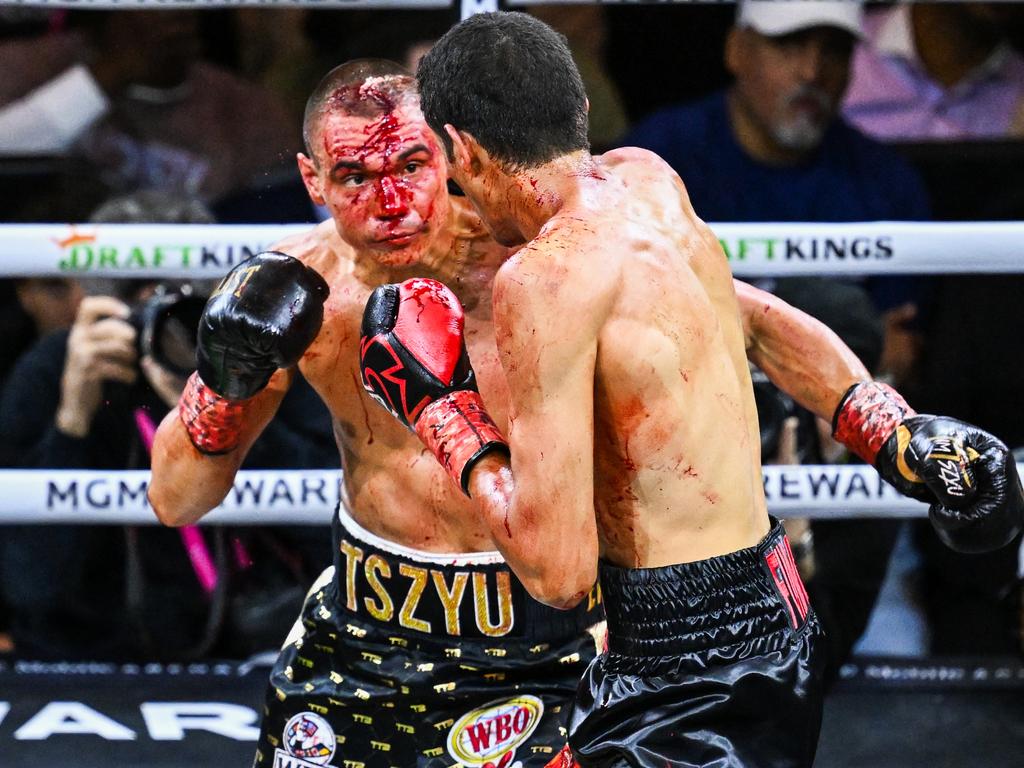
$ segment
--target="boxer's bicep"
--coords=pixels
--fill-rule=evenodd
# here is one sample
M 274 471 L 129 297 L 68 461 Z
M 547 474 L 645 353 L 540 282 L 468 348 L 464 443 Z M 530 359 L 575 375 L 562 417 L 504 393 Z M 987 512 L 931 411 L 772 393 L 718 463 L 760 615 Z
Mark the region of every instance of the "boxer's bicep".
M 750 356 L 758 353 L 754 347 L 755 339 L 752 325 L 753 319 L 758 308 L 763 308 L 761 297 L 770 295 L 752 286 L 734 278 L 733 283 L 738 304 L 745 348 Z
M 232 486 L 237 472 L 252 445 L 274 416 L 294 378 L 293 370 L 280 370 L 275 373 L 266 387 L 253 398 L 246 408 L 238 447 L 224 455 L 206 455 L 198 451 L 192 443 L 176 407 L 164 417 L 158 428 L 152 449 L 152 474 L 148 489 L 149 500 L 158 518 L 166 525 L 185 525 L 194 523 L 223 500 Z
M 748 358 L 762 370 L 774 384 L 816 415 L 829 420 L 843 395 L 852 384 L 870 378 L 869 373 L 853 352 L 832 330 L 816 319 L 770 294 L 736 280 L 737 293 L 746 341 Z

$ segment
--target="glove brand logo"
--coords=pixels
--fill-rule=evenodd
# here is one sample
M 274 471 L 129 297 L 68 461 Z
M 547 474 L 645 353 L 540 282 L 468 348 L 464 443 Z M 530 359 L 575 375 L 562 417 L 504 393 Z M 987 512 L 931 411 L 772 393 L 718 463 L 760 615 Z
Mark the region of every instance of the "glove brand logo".
M 926 460 L 935 462 L 938 469 L 936 476 L 939 481 L 943 483 L 946 493 L 955 497 L 963 497 L 967 495 L 969 489 L 973 490 L 968 464 L 968 456 L 961 441 L 953 437 L 932 437 L 931 441 L 932 445 Z
M 875 238 L 866 237 L 838 238 L 737 238 L 729 240 L 723 238 L 719 241 L 729 261 L 761 262 L 788 261 L 807 261 L 812 262 L 844 260 L 862 261 L 871 259 L 880 260 L 890 259 L 895 255 L 891 236 L 882 236 Z
M 233 294 L 236 298 L 240 298 L 242 292 L 246 285 L 255 273 L 260 270 L 260 264 L 242 269 L 238 269 L 232 270 L 210 295 L 210 299 L 223 294 L 228 293 Z
M 395 376 L 399 372 L 405 370 L 405 366 L 389 342 L 380 336 L 362 339 L 360 350 L 361 359 L 364 363 L 362 373 L 364 387 L 371 396 L 384 407 L 393 412 L 400 412 L 407 426 L 411 426 L 430 400 L 430 395 L 424 395 L 411 410 L 407 402 L 407 383 L 404 377 Z M 393 364 L 385 368 L 375 361 L 372 367 L 366 364 L 371 354 L 379 359 L 381 353 L 373 354 L 378 349 L 383 351 L 390 357 Z M 382 368 L 379 373 L 373 368 Z
M 471 711 L 461 717 L 449 732 L 447 746 L 449 754 L 462 765 L 473 768 L 513 768 L 521 763 L 513 763 L 515 750 L 527 740 L 537 727 L 544 712 L 543 702 L 535 696 L 523 695 L 511 699 L 494 701 Z
M 283 732 L 283 739 L 286 750 L 275 749 L 274 768 L 312 768 L 328 764 L 336 751 L 337 739 L 331 726 L 319 715 L 307 711 L 296 714 L 288 721 Z

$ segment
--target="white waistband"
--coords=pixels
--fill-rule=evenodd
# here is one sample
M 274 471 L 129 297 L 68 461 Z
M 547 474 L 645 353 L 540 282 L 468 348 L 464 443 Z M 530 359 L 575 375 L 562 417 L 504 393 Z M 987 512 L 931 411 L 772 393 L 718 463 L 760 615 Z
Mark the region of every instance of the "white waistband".
M 493 551 L 462 553 L 435 553 L 404 546 L 383 538 L 365 529 L 353 518 L 346 505 L 347 499 L 343 496 L 338 508 L 338 519 L 345 532 L 371 546 L 395 555 L 422 562 L 433 564 L 457 566 L 501 564 L 505 562 L 500 552 Z

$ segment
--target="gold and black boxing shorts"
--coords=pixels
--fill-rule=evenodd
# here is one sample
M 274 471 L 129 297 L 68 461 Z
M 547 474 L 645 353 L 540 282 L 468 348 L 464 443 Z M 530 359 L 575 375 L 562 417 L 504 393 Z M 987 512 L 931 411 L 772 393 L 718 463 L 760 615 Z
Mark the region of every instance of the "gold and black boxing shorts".
M 567 717 L 581 675 L 603 641 L 603 613 L 598 589 L 572 611 L 558 611 L 533 601 L 498 553 L 433 554 L 402 547 L 368 532 L 341 509 L 334 524 L 335 563 L 312 588 L 271 674 L 255 765 L 277 768 L 343 767 L 358 768 L 422 767 L 525 768 L 542 767 L 565 745 Z

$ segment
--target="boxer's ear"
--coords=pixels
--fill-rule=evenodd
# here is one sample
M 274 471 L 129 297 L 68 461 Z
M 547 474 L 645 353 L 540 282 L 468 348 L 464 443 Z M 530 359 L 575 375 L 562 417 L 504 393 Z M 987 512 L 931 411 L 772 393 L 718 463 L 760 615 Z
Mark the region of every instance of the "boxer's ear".
M 483 161 L 490 158 L 486 152 L 470 133 L 458 130 L 450 124 L 445 124 L 444 129 L 452 144 L 452 157 L 451 165 L 464 175 L 471 176 L 479 174 Z
M 310 158 L 301 152 L 296 154 L 296 157 L 301 176 L 310 198 L 314 204 L 321 206 L 326 205 L 319 173 L 316 163 Z
M 743 63 L 742 59 L 747 53 L 746 45 L 747 41 L 747 30 L 735 26 L 730 29 L 726 40 L 724 54 L 724 62 L 727 70 L 731 75 L 736 76 L 740 69 Z

